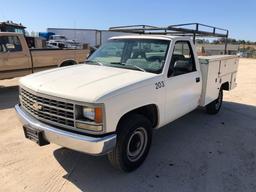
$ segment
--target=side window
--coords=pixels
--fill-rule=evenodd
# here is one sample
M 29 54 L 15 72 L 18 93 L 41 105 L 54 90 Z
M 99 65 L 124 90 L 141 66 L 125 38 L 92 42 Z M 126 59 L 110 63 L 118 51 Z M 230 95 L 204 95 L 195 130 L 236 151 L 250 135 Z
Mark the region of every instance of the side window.
M 0 53 L 6 52 L 7 51 L 5 45 L 5 39 L 2 35 L 0 38 Z
M 176 76 L 196 71 L 194 55 L 193 54 L 192 48 L 189 41 L 177 41 L 175 44 L 174 50 L 173 52 L 169 70 L 168 73 L 168 77 L 172 76 Z
M 22 51 L 22 48 L 19 38 L 15 36 L 10 36 L 6 38 L 8 39 L 7 40 L 5 46 L 7 50 L 11 52 L 15 52 Z
M 0 41 L 0 45 L 4 51 L 15 52 L 22 51 L 22 47 L 19 39 L 17 36 L 3 36 Z M 1 51 L 1 47 L 0 49 Z

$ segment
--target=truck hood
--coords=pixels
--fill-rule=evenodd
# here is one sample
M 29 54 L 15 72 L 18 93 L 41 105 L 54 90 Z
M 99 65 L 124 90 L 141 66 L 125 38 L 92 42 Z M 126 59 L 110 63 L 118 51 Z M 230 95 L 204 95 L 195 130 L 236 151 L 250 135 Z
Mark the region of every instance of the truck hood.
M 110 96 L 114 94 L 118 94 L 118 90 L 125 89 L 125 87 L 131 86 L 135 84 L 138 86 L 143 86 L 143 82 L 148 79 L 157 76 L 156 74 L 132 70 L 102 66 L 90 65 L 84 64 L 60 68 L 41 72 L 26 76 L 20 79 L 21 86 L 24 86 L 37 92 L 53 96 L 70 99 L 71 100 L 86 102 L 97 102 L 97 100 L 105 96 Z

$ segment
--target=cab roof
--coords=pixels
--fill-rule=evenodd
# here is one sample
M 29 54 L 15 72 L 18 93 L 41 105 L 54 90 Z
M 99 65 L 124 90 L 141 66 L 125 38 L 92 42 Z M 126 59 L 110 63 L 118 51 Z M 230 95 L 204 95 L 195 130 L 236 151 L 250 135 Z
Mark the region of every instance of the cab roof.
M 24 35 L 20 33 L 10 32 L 0 32 L 0 36 L 5 36 L 10 35 L 15 36 L 13 35 L 19 36 L 17 35 L 21 36 L 25 36 Z
M 164 35 L 158 35 L 146 34 L 143 34 L 139 35 L 126 35 L 111 37 L 110 40 L 119 39 L 151 39 L 164 40 L 168 40 L 168 41 L 177 39 L 181 40 L 179 39 L 186 40 L 191 40 L 191 37 L 182 36 L 178 36 Z

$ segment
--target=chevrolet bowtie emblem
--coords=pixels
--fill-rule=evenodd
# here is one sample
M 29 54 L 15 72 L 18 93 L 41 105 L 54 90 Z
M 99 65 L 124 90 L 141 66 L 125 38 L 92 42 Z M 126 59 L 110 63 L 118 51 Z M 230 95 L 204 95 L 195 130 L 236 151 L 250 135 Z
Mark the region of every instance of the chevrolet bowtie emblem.
M 34 110 L 42 110 L 43 107 L 37 103 L 35 103 L 32 105 Z

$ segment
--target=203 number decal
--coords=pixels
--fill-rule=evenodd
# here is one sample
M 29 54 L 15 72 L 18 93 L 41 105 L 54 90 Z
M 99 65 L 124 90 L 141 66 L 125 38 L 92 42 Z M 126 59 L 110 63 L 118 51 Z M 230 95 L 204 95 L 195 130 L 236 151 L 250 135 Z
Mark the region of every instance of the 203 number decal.
M 156 89 L 159 89 L 164 87 L 165 86 L 164 81 L 160 81 L 160 82 L 155 83 Z

